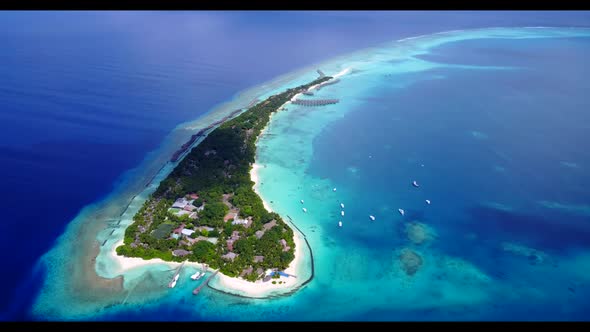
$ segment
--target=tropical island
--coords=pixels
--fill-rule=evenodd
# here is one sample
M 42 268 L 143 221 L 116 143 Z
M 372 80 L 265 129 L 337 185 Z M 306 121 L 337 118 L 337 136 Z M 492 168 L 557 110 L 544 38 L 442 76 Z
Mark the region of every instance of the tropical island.
M 279 272 L 287 268 L 294 258 L 295 244 L 293 231 L 277 213 L 266 211 L 262 200 L 254 191 L 250 172 L 255 161 L 256 149 L 256 140 L 268 123 L 272 114 L 301 93 L 330 80 L 332 77 L 322 75 L 312 82 L 272 96 L 248 109 L 235 118 L 225 121 L 189 152 L 147 200 L 133 218 L 133 223 L 126 229 L 123 244 L 115 249 L 118 255 L 142 258 L 146 260 L 158 258 L 165 261 L 176 262 L 188 261 L 206 264 L 229 277 L 239 277 L 252 282 L 278 276 Z

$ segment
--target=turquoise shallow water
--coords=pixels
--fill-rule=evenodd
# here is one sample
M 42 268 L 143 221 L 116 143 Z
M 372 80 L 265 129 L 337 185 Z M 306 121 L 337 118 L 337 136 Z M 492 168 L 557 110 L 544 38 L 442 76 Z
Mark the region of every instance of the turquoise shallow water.
M 48 284 L 33 310 L 39 319 L 48 318 L 226 320 L 356 320 L 587 319 L 588 277 L 585 272 L 590 264 L 588 168 L 590 157 L 583 142 L 588 142 L 588 88 L 590 29 L 548 28 L 498 29 L 449 32 L 400 41 L 337 58 L 295 73 L 250 92 L 261 98 L 313 79 L 317 67 L 332 75 L 350 67 L 339 83 L 323 88 L 314 98 L 341 98 L 341 103 L 314 109 L 291 105 L 276 114 L 257 145 L 261 196 L 281 215 L 290 217 L 306 235 L 314 254 L 315 274 L 313 281 L 292 296 L 270 300 L 243 299 L 207 290 L 197 297 L 190 295 L 194 284 L 180 283 L 172 292 L 163 287 L 171 271 L 162 266 L 145 268 L 126 276 L 124 303 L 104 308 L 107 299 L 84 301 L 73 299 L 66 286 L 69 281 L 60 263 L 68 259 L 76 227 L 97 213 L 89 208 L 69 229 L 61 243 L 43 259 L 49 266 Z M 122 185 L 121 193 L 104 202 L 105 209 L 115 211 L 145 184 L 136 179 L 158 172 L 162 157 L 187 136 L 182 127 Z M 111 268 L 105 253 L 122 235 L 122 227 L 112 234 L 101 232 L 98 239 L 108 241 L 97 260 L 100 274 L 108 275 Z M 422 257 L 416 274 L 406 275 L 399 258 L 406 248 Z M 407 236 L 407 225 L 417 225 L 426 237 L 419 245 Z M 134 200 L 122 219 L 123 226 L 151 189 L 147 189 Z M 223 116 L 224 107 L 199 122 Z M 56 301 L 70 301 L 70 308 L 55 308 Z M 155 179 L 164 177 L 173 165 L 167 165 Z M 187 268 L 180 277 L 186 279 L 193 271 Z M 340 216 L 340 202 L 345 204 L 345 217 Z M 420 188 L 411 187 L 411 180 L 419 180 Z M 403 217 L 397 211 L 398 207 L 407 211 Z

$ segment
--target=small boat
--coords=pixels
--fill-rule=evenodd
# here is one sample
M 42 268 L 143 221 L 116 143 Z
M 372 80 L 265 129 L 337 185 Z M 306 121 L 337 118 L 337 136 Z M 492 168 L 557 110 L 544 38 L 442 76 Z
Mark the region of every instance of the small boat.
M 431 201 L 427 199 L 425 200 L 428 205 L 432 204 L 431 203 Z
M 375 217 L 372 215 L 370 215 L 369 218 L 373 221 L 375 221 Z
M 344 216 L 344 211 L 341 211 L 341 216 Z
M 191 279 L 194 280 L 198 280 L 205 275 L 205 272 L 196 272 L 195 274 L 191 275 Z
M 340 203 L 341 208 L 344 209 L 344 204 L 342 203 Z
M 179 277 L 179 274 L 176 274 L 173 279 L 169 284 L 169 288 L 173 288 L 175 287 Z
M 418 181 L 413 181 L 412 184 L 414 187 L 419 187 L 418 183 L 416 182 Z
M 305 212 L 306 214 L 307 210 L 306 208 L 302 208 L 303 212 Z
M 337 189 L 335 188 L 333 188 L 333 190 L 335 193 Z
M 302 205 L 304 202 L 304 200 L 299 201 L 301 202 Z
M 342 227 L 342 221 L 339 221 L 338 226 L 341 227 Z
M 405 213 L 406 212 L 402 209 L 398 209 L 399 212 L 403 217 Z

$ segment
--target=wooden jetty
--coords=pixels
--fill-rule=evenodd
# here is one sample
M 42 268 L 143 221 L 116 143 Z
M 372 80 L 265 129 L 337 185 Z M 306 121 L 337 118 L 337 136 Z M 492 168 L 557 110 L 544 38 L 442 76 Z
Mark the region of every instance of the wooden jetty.
M 296 99 L 291 103 L 295 104 L 307 106 L 321 106 L 331 104 L 335 104 L 339 102 L 339 99 L 320 99 L 316 100 L 300 99 Z
M 198 295 L 202 288 L 206 286 L 211 279 L 220 271 L 218 270 L 217 270 L 202 283 L 196 288 L 193 291 L 193 295 Z

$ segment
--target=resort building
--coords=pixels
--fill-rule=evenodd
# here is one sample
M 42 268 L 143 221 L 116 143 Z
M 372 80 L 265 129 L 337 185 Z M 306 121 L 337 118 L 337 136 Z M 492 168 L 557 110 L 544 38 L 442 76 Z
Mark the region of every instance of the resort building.
M 228 253 L 222 256 L 220 256 L 224 259 L 228 260 L 233 261 L 238 255 L 232 252 L 228 252 Z
M 285 251 L 285 252 L 289 250 L 290 248 L 287 244 L 286 240 L 284 239 L 282 239 L 279 241 L 283 247 L 283 251 Z
M 184 198 L 178 198 L 174 203 L 172 206 L 172 208 L 184 209 L 185 206 L 190 204 L 193 202 L 187 200 L 183 197 Z
M 263 262 L 264 260 L 264 256 L 254 256 L 253 262 L 254 261 L 256 263 Z
M 187 255 L 191 253 L 192 252 L 181 249 L 177 249 L 172 252 L 173 256 L 182 257 Z
M 239 276 L 242 277 L 243 277 L 252 273 L 253 272 L 253 268 L 254 267 L 250 266 L 249 267 L 245 269 L 241 272 Z
M 188 237 L 189 237 L 195 232 L 194 230 L 184 229 L 180 232 L 184 235 Z
M 248 224 L 249 220 L 245 219 L 243 219 L 239 218 L 237 214 L 236 215 L 233 222 L 232 220 L 232 224 L 235 225 L 244 225 Z
M 197 209 L 196 207 L 190 204 L 186 205 L 185 205 L 183 209 L 183 210 L 187 211 L 191 211 L 191 212 L 196 209 Z
M 185 226 L 185 225 L 183 222 L 179 227 L 173 230 L 173 234 L 181 234 L 181 233 L 183 230 Z

